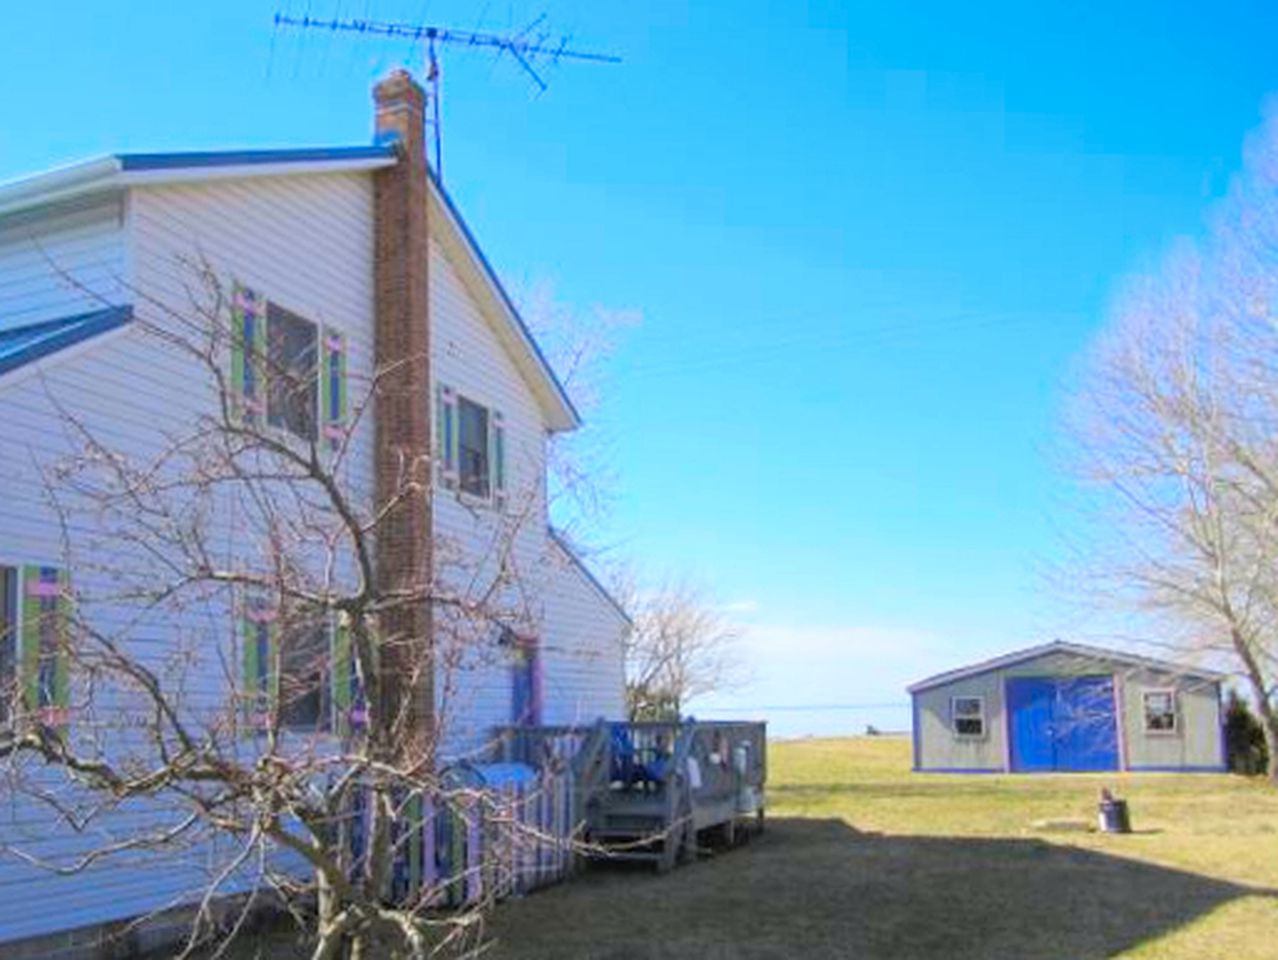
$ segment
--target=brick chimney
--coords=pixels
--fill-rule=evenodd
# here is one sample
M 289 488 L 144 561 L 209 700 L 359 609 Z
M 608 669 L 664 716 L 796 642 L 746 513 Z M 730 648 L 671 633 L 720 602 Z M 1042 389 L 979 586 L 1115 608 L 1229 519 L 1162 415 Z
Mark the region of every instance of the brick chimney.
M 375 360 L 380 378 L 374 402 L 376 420 L 375 489 L 379 511 L 402 493 L 406 483 L 419 484 L 419 491 L 405 498 L 387 513 L 376 535 L 376 571 L 383 590 L 415 590 L 424 597 L 432 579 L 431 444 L 429 408 L 431 392 L 428 263 L 428 178 L 424 124 L 425 92 L 407 71 L 396 70 L 374 87 L 376 143 L 395 145 L 399 163 L 374 172 L 374 244 Z M 432 653 L 432 611 L 424 599 L 382 617 L 383 649 L 381 659 L 383 710 L 407 709 L 411 728 L 423 737 L 419 745 L 392 745 L 395 752 L 428 744 L 433 717 L 434 670 L 422 668 Z M 422 679 L 411 690 L 408 681 L 416 669 Z

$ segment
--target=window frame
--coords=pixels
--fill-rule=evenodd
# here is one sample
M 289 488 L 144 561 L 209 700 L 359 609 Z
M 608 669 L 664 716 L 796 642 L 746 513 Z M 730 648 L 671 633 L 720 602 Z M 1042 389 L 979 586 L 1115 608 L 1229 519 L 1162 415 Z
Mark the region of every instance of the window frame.
M 278 664 L 279 676 L 276 682 L 276 722 L 279 729 L 301 734 L 330 734 L 336 732 L 337 722 L 332 691 L 335 647 L 336 620 L 332 613 L 326 611 L 314 624 L 307 624 L 307 629 L 322 629 L 324 635 L 322 644 L 316 644 L 323 649 L 323 661 L 319 668 L 318 696 L 319 700 L 315 721 L 311 723 L 292 722 L 286 718 L 288 707 L 285 702 L 286 680 L 286 647 L 289 632 L 286 624 L 281 625 L 278 637 Z
M 456 467 L 458 489 L 462 494 L 480 501 L 488 502 L 493 499 L 494 485 L 494 466 L 491 455 L 493 436 L 493 419 L 494 409 L 489 405 L 482 403 L 459 391 L 456 391 L 457 462 Z M 482 492 L 467 488 L 466 482 L 467 473 L 465 467 L 467 447 L 464 442 L 465 434 L 464 426 L 465 422 L 464 411 L 467 405 L 482 413 L 484 426 L 482 452 L 483 473 L 482 478 Z
M 1141 690 L 1142 724 L 1142 730 L 1145 735 L 1159 737 L 1178 736 L 1181 730 L 1179 700 L 1176 689 L 1172 687 L 1158 687 Z M 1166 715 L 1170 715 L 1172 724 L 1170 728 L 1162 728 L 1150 726 L 1150 713 L 1148 705 L 1149 698 L 1154 696 L 1166 696 L 1169 701 L 1169 710 Z
M 988 734 L 988 726 L 986 710 L 986 699 L 984 695 L 968 694 L 970 695 L 952 695 L 950 699 L 950 726 L 953 737 L 962 740 L 978 740 L 985 739 Z M 975 701 L 978 711 L 974 714 L 960 714 L 957 708 L 959 701 Z M 980 728 L 979 732 L 964 732 L 959 729 L 959 720 L 975 720 L 979 722 Z
M 271 429 L 306 443 L 320 444 L 327 411 L 321 409 L 322 394 L 321 381 L 327 372 L 324 368 L 324 340 L 328 327 L 268 297 L 264 297 L 265 308 L 262 320 L 264 327 L 262 366 L 264 374 L 262 387 L 264 396 L 263 411 L 263 423 Z M 276 390 L 279 376 L 293 376 L 285 369 L 279 369 L 272 357 L 272 322 L 278 318 L 307 324 L 312 334 L 312 356 L 305 386 L 310 396 L 308 431 L 305 435 L 294 430 L 286 410 L 280 418 L 281 422 L 275 423 Z

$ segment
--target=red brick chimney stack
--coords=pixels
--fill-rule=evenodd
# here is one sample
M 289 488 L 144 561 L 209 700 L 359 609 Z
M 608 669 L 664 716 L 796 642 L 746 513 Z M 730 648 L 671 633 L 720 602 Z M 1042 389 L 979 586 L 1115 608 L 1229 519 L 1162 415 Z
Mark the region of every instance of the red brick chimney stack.
M 374 172 L 374 236 L 375 360 L 380 379 L 374 402 L 376 421 L 376 493 L 379 509 L 401 495 L 407 482 L 418 487 L 388 514 L 377 532 L 377 569 L 382 588 L 426 591 L 432 579 L 431 535 L 430 338 L 428 269 L 428 176 L 425 146 L 425 92 L 407 71 L 396 70 L 374 88 L 376 142 L 395 145 L 399 163 Z M 407 700 L 412 726 L 427 744 L 433 718 L 433 667 L 425 668 L 432 653 L 430 604 L 424 601 L 393 612 L 383 620 L 384 647 L 381 659 L 383 710 L 401 710 Z M 406 681 L 416 672 L 421 678 L 413 690 Z

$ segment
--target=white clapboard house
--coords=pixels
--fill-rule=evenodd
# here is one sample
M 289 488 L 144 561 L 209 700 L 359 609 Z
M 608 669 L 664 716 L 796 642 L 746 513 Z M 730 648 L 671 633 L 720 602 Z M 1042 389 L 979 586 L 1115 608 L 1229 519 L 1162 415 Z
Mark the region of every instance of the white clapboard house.
M 437 684 L 436 695 L 449 700 L 447 750 L 457 757 L 477 748 L 496 726 L 513 723 L 580 724 L 624 717 L 623 644 L 626 615 L 547 521 L 547 445 L 553 435 L 578 428 L 577 413 L 451 200 L 425 166 L 420 87 L 397 72 L 376 89 L 377 127 L 372 146 L 109 156 L 0 185 L 0 691 L 0 722 L 26 709 L 70 730 L 80 723 L 81 681 L 49 641 L 59 610 L 101 573 L 76 570 L 67 559 L 92 551 L 94 570 L 131 564 L 136 547 L 95 540 L 92 526 L 62 524 L 50 498 L 58 483 L 43 467 L 75 452 L 79 428 L 141 459 L 196 418 L 215 395 L 144 326 L 161 328 L 189 298 L 196 264 L 234 285 L 234 316 L 249 341 L 315 356 L 314 411 L 294 422 L 229 353 L 226 370 L 245 409 L 290 430 L 313 428 L 349 440 L 346 467 L 352 490 L 376 488 L 378 409 L 352 423 L 350 399 L 394 346 L 375 335 L 388 314 L 429 333 L 429 376 L 409 413 L 430 429 L 437 452 L 430 535 L 459 552 L 491 550 L 492 518 L 506 509 L 524 511 L 507 562 L 518 573 L 524 622 L 517 644 L 495 631 L 479 664 Z M 0 955 L 51 934 L 136 917 L 188 898 L 207 883 L 207 865 L 194 856 L 158 867 L 139 857 L 106 860 L 75 876 L 58 876 L 8 853 L 11 844 L 66 865 L 120 825 L 94 823 L 78 833 L 0 780 Z M 234 610 L 204 614 L 209 645 L 228 644 L 227 661 L 255 670 L 251 654 L 228 653 L 242 631 Z M 216 697 L 225 678 L 205 657 L 182 683 Z M 162 649 L 169 624 L 145 624 L 138 639 Z M 342 703 L 339 695 L 315 698 L 299 710 L 330 711 Z M 213 517 L 229 543 L 237 537 L 233 512 Z M 308 716 L 309 726 L 322 730 L 332 718 Z

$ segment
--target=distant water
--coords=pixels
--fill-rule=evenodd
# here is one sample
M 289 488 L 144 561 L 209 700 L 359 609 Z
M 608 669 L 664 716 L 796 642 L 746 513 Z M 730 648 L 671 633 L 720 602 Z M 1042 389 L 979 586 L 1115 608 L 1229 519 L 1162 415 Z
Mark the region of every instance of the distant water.
M 792 738 L 808 736 L 864 735 L 870 727 L 881 733 L 909 734 L 911 727 L 911 709 L 908 701 L 896 704 L 810 704 L 740 705 L 721 703 L 689 708 L 691 716 L 712 720 L 743 719 L 767 721 L 769 736 L 779 738 Z

